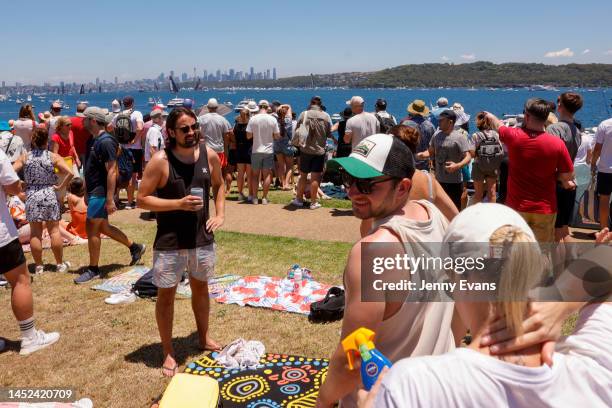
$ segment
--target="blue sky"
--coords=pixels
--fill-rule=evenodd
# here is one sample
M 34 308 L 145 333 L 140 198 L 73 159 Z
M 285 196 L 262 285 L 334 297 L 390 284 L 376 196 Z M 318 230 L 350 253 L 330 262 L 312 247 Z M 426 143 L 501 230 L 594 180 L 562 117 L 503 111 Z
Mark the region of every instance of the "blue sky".
M 191 74 L 196 66 L 198 75 L 204 70 L 228 69 L 245 70 L 254 65 L 256 72 L 276 66 L 280 77 L 303 74 L 374 70 L 403 64 L 446 61 L 460 63 L 481 60 L 497 62 L 541 62 L 555 64 L 596 62 L 612 64 L 612 0 L 556 1 L 451 1 L 421 2 L 391 1 L 241 1 L 216 1 L 210 5 L 192 0 L 162 1 L 30 1 L 3 0 L 0 36 L 4 51 L 0 71 L 0 79 L 12 84 L 16 81 L 27 83 L 93 80 L 97 77 L 111 81 L 117 75 L 121 80 L 153 77 L 170 70 Z

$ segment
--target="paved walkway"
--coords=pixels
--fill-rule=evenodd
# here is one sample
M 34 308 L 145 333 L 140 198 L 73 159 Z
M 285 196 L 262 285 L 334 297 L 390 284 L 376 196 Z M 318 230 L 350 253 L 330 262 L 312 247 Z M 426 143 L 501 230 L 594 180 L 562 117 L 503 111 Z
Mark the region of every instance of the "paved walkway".
M 277 236 L 294 237 L 309 240 L 341 241 L 353 243 L 359 239 L 359 220 L 354 217 L 351 209 L 339 209 L 321 208 L 313 211 L 307 208 L 302 209 L 278 204 L 257 205 L 238 203 L 234 201 L 226 201 L 226 215 L 223 230 L 238 232 Z M 110 218 L 122 222 L 145 222 L 140 219 L 141 210 L 120 210 Z M 212 201 L 211 208 L 215 209 Z

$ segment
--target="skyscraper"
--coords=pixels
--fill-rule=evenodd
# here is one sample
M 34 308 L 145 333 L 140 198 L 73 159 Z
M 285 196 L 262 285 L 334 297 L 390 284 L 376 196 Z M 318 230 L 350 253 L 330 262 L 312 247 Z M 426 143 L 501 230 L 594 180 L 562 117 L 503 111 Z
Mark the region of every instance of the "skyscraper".
M 221 70 L 219 69 L 217 69 L 216 74 L 216 78 L 214 78 L 218 81 L 222 80 L 221 79 Z
M 204 70 L 203 71 L 203 78 L 206 82 L 208 79 L 208 73 L 206 69 Z
M 249 80 L 253 80 L 254 78 L 255 73 L 254 72 L 254 67 L 250 67 L 250 69 Z
M 174 74 L 174 70 L 170 70 L 170 76 L 174 78 L 175 78 Z
M 184 82 L 188 80 L 188 76 L 187 73 L 183 72 L 181 75 L 181 81 Z
M 275 67 L 274 67 L 272 71 L 272 78 L 273 80 L 277 80 L 277 71 Z
M 229 75 L 228 73 L 229 78 L 227 79 L 231 80 L 234 80 L 235 78 L 235 70 L 232 68 L 229 69 Z
M 100 80 L 98 76 L 95 81 L 96 87 L 100 85 Z
M 271 77 L 270 73 L 270 69 L 267 69 L 265 75 L 265 79 L 270 79 Z

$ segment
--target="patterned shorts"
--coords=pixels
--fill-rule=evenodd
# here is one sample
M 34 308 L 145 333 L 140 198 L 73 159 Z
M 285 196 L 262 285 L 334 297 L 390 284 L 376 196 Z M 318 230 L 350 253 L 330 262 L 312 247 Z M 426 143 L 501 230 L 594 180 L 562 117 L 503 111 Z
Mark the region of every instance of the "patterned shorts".
M 178 285 L 186 269 L 190 277 L 197 280 L 205 282 L 214 276 L 214 267 L 216 259 L 214 243 L 206 246 L 192 249 L 170 250 L 154 250 L 153 257 L 153 283 L 160 288 L 170 288 Z

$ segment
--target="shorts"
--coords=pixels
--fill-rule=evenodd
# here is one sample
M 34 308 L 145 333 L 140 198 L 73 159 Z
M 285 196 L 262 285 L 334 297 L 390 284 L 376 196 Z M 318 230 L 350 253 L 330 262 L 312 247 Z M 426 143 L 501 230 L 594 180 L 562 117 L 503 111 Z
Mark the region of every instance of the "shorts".
M 87 203 L 87 219 L 108 219 L 108 214 L 105 207 L 106 197 L 90 196 Z
M 282 138 L 278 140 L 274 140 L 273 145 L 273 150 L 275 155 L 280 154 L 290 157 L 294 157 L 294 151 L 295 151 L 294 147 L 290 145 L 288 138 Z
M 306 174 L 309 173 L 322 173 L 324 165 L 325 159 L 325 155 L 314 155 L 303 153 L 302 152 L 300 156 L 299 167 L 299 171 Z
M 568 226 L 574 214 L 574 210 L 576 199 L 576 190 L 567 190 L 563 188 L 558 184 L 556 188 L 557 210 L 557 215 L 555 223 L 555 228 L 561 228 L 564 226 Z
M 238 162 L 237 161 L 237 150 L 235 149 L 231 149 L 228 153 L 228 164 L 231 166 L 236 166 Z
M 253 152 L 251 155 L 251 162 L 252 170 L 270 170 L 274 168 L 274 153 L 257 153 Z
M 133 149 L 131 148 L 129 149 L 133 156 L 134 161 L 133 164 L 133 173 L 137 173 L 137 174 L 141 175 L 143 170 L 143 150 L 141 149 Z
M 482 170 L 478 164 L 474 163 L 471 176 L 473 181 L 485 181 L 486 178 L 490 178 L 497 179 L 499 174 L 499 170 L 498 169 L 494 170 Z
M 236 150 L 236 156 L 237 164 L 251 164 L 251 146 L 248 145 L 242 146 L 239 145 Z
M 612 173 L 597 172 L 597 180 L 596 193 L 600 195 L 612 195 Z
M 169 250 L 154 250 L 153 255 L 153 283 L 160 288 L 169 288 L 177 286 L 181 280 L 185 269 L 189 273 L 190 277 L 199 281 L 205 282 L 214 276 L 214 267 L 216 259 L 215 252 L 215 243 L 205 246 L 191 249 Z
M 222 169 L 228 166 L 228 162 L 227 158 L 224 152 L 216 152 L 220 160 L 221 166 Z
M 519 213 L 527 223 L 532 230 L 536 238 L 539 243 L 553 243 L 555 237 L 554 230 L 556 215 L 558 214 L 545 214 L 533 213 L 519 212 Z
M 12 241 L 6 245 L 0 248 L 0 259 L 2 259 L 2 262 L 0 262 L 0 274 L 6 273 L 12 270 L 25 263 L 26 261 L 21 244 L 17 238 Z

